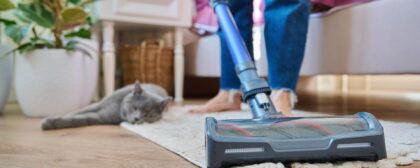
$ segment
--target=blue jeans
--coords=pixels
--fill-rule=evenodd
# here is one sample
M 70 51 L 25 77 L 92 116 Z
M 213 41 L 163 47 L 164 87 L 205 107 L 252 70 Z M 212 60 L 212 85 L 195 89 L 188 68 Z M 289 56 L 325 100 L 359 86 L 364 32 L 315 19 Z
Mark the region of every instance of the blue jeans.
M 265 0 L 265 8 L 264 12 L 265 24 L 265 40 L 267 53 L 268 71 L 268 80 L 272 89 L 286 89 L 295 90 L 299 76 L 300 67 L 303 59 L 307 33 L 310 10 L 310 4 L 309 0 Z M 229 0 L 229 6 L 242 36 L 251 55 L 253 55 L 252 36 L 252 28 L 253 24 L 252 15 L 253 9 L 252 0 Z M 220 86 L 221 90 L 240 89 L 240 82 L 236 75 L 235 67 L 227 46 L 223 33 L 219 30 L 218 34 L 221 40 L 221 75 Z

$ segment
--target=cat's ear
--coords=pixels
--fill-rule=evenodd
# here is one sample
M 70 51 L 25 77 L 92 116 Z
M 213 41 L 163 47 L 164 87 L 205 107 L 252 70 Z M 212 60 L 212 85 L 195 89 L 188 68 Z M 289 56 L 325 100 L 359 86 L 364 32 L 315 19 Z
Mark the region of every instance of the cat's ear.
M 140 82 L 137 80 L 134 85 L 134 96 L 140 96 L 142 94 L 143 90 L 141 87 Z
M 162 110 L 162 111 L 166 111 L 166 108 L 167 110 L 169 106 L 173 99 L 171 98 L 173 97 L 168 97 L 170 96 L 166 97 L 162 100 L 160 102 L 160 106 Z

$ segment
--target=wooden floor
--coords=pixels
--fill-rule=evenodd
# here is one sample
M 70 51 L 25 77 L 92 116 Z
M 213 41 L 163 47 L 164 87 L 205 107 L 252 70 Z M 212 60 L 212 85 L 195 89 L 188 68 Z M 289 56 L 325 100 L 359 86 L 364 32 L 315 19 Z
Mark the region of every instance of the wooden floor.
M 4 115 L 0 117 L 0 167 L 5 167 L 10 168 L 15 167 L 34 168 L 43 167 L 47 168 L 54 167 L 88 167 L 92 168 L 99 167 L 163 167 L 161 168 L 170 167 L 197 167 L 180 157 L 145 139 L 118 126 L 95 126 L 72 129 L 67 129 L 55 131 L 41 131 L 40 126 L 41 119 L 28 118 L 23 116 L 17 105 L 7 105 Z M 298 108 L 307 110 L 318 111 L 324 110 L 334 114 L 340 114 L 351 113 L 356 109 L 348 108 L 343 108 L 341 103 L 330 105 L 326 102 L 335 101 L 339 98 L 328 98 L 317 105 L 313 105 L 311 96 L 307 96 L 301 99 L 301 104 Z M 381 116 L 381 109 L 376 109 L 379 118 L 402 121 L 419 122 L 419 111 L 407 112 L 407 110 L 399 110 L 399 114 L 388 112 Z M 204 100 L 187 101 L 189 104 L 202 103 Z M 416 162 L 415 164 L 407 167 L 408 168 L 420 167 L 420 162 Z M 336 112 L 337 108 L 345 112 Z
M 0 119 L 0 168 L 12 168 L 16 167 L 23 168 L 52 168 L 56 167 L 64 168 L 68 167 L 93 168 L 117 167 L 132 168 L 151 168 L 158 167 L 160 168 L 197 167 L 180 157 L 145 139 L 118 126 L 94 126 L 81 128 L 60 130 L 56 131 L 41 131 L 40 126 L 41 119 L 27 118 L 23 116 L 15 105 L 7 107 L 5 114 Z
M 299 94 L 299 102 L 296 109 L 302 110 L 340 115 L 351 115 L 360 112 L 370 112 L 380 119 L 392 121 L 408 122 L 420 124 L 420 93 L 404 92 L 353 92 L 348 94 L 336 93 L 323 94 L 305 93 Z

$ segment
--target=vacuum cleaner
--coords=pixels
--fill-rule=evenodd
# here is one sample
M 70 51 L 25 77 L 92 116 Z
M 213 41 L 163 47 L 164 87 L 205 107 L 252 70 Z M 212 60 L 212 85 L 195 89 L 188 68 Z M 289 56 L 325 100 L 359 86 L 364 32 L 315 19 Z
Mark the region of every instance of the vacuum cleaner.
M 298 162 L 317 162 L 351 160 L 363 160 L 372 161 L 386 158 L 386 152 L 383 128 L 379 122 L 372 114 L 365 112 L 360 112 L 354 115 L 343 116 L 313 117 L 287 117 L 276 111 L 269 97 L 270 89 L 268 83 L 257 75 L 256 68 L 252 60 L 229 9 L 227 0 L 210 0 L 212 5 L 219 20 L 222 32 L 225 36 L 228 47 L 235 65 L 237 75 L 241 82 L 241 90 L 243 99 L 251 108 L 253 118 L 247 119 L 218 120 L 208 116 L 205 123 L 207 167 L 213 168 L 269 162 L 280 162 L 285 163 Z

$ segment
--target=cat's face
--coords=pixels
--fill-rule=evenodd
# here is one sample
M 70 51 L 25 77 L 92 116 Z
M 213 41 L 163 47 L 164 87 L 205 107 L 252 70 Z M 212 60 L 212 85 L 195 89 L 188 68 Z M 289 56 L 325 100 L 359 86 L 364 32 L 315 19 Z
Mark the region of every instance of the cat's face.
M 150 123 L 154 122 L 158 120 L 162 117 L 162 114 L 166 109 L 170 102 L 171 102 L 172 98 L 170 97 L 163 98 L 159 96 L 145 92 L 141 89 L 140 84 L 137 83 L 134 90 L 132 94 L 127 95 L 124 99 L 122 106 L 122 112 L 121 117 L 126 121 L 133 124 L 140 124 L 146 122 Z

